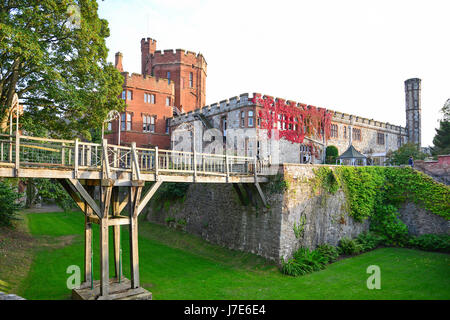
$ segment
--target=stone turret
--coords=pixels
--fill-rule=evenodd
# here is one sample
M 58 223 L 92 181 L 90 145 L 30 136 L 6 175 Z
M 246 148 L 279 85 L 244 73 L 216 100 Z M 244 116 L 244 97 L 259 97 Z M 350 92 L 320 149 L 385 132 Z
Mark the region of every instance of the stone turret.
M 405 87 L 406 109 L 406 125 L 408 142 L 412 142 L 421 146 L 421 79 L 417 78 L 413 78 L 405 81 Z

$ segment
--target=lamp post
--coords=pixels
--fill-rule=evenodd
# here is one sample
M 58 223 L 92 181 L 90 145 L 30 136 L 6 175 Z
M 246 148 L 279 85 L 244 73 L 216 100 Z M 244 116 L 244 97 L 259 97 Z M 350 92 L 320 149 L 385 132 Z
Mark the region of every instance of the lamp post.
M 121 120 L 120 113 L 116 110 L 110 110 L 102 124 L 102 142 L 104 138 L 104 126 L 106 122 L 110 122 L 118 118 L 119 122 L 118 131 L 118 145 L 120 145 L 120 140 L 121 124 Z

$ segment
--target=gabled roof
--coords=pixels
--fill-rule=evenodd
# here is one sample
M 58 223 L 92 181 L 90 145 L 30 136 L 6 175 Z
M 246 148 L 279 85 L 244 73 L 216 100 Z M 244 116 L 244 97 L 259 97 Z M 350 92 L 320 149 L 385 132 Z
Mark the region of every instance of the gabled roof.
M 351 146 L 343 153 L 337 158 L 340 159 L 350 159 L 352 158 L 357 159 L 368 158 L 365 156 L 353 147 L 353 145 L 349 145 Z

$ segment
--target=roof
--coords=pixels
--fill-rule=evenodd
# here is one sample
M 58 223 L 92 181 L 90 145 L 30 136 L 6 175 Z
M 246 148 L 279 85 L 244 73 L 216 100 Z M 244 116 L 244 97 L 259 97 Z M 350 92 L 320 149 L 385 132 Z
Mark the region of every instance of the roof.
M 357 159 L 368 158 L 365 156 L 353 147 L 353 145 L 349 145 L 351 146 L 343 153 L 337 158 L 340 159 L 348 159 L 353 158 Z

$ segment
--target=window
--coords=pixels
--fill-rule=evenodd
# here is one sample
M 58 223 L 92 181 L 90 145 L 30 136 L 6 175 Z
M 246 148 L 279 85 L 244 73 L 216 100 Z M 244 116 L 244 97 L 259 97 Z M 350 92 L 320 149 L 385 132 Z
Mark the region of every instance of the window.
M 402 146 L 402 138 L 403 137 L 399 136 L 397 138 L 397 146 L 400 147 Z
M 131 90 L 127 90 L 127 100 L 132 100 L 133 92 Z
M 281 128 L 281 121 L 282 117 L 281 114 L 278 114 L 278 130 L 282 129 Z
M 131 129 L 131 114 L 129 113 L 125 114 L 127 115 L 126 119 L 128 120 L 126 122 L 127 126 L 127 131 L 130 131 Z
M 189 74 L 189 87 L 193 88 L 193 74 L 191 71 Z
M 168 117 L 165 121 L 166 125 L 165 133 L 168 134 L 169 134 L 169 119 Z
M 121 98 L 124 100 L 126 99 L 126 91 L 124 90 L 123 89 Z
M 282 117 L 282 124 L 283 130 L 286 130 L 286 118 L 284 114 Z
M 168 84 L 170 84 L 171 80 L 171 74 L 169 70 L 167 73 Z
M 121 131 L 130 130 L 131 130 L 131 114 L 129 113 L 122 113 L 121 116 Z
M 245 127 L 245 112 L 243 111 L 241 111 L 241 127 Z
M 254 120 L 253 117 L 253 111 L 249 110 L 251 111 L 248 111 L 248 125 L 249 127 L 253 127 Z
M 170 97 L 166 97 L 166 106 L 170 106 L 171 104 L 171 98 Z
M 377 144 L 382 145 L 386 144 L 385 143 L 385 137 L 384 133 L 382 133 L 378 132 L 377 135 Z
M 342 127 L 344 128 L 344 139 L 348 138 L 347 137 L 347 127 L 346 126 Z
M 110 122 L 108 122 L 107 126 L 107 130 L 110 131 L 112 131 L 112 123 Z
M 155 117 L 147 115 L 143 115 L 143 132 L 155 132 Z
M 330 136 L 334 138 L 338 138 L 338 126 L 335 124 L 331 124 Z
M 353 128 L 352 131 L 352 136 L 353 140 L 361 141 L 361 129 Z
M 144 93 L 144 101 L 145 103 L 149 103 L 154 104 L 155 102 L 155 95 L 153 94 Z

